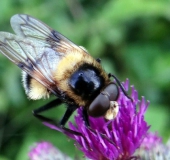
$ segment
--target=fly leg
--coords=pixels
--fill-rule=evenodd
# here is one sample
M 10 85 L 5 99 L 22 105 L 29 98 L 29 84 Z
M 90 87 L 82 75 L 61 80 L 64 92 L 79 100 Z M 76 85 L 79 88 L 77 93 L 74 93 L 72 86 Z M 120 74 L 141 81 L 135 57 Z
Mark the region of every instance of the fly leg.
M 34 110 L 33 111 L 33 115 L 37 118 L 43 122 L 46 122 L 53 125 L 58 128 L 60 128 L 61 131 L 65 133 L 69 133 L 77 135 L 82 135 L 81 133 L 74 131 L 65 127 L 65 125 L 68 120 L 72 114 L 77 108 L 77 106 L 72 105 L 68 105 L 67 109 L 63 117 L 59 123 L 59 124 L 54 120 L 50 118 L 46 117 L 42 115 L 39 114 L 41 113 L 52 108 L 57 107 L 61 104 L 62 104 L 62 101 L 59 99 L 55 99 L 57 100 L 52 101 L 44 106 L 41 107 Z

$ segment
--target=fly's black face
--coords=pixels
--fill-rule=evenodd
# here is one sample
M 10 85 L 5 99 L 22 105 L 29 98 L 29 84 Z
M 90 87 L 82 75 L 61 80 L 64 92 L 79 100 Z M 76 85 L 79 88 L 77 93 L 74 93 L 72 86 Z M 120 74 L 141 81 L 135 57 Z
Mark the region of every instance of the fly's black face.
M 82 97 L 84 100 L 88 100 L 92 101 L 100 92 L 101 88 L 103 88 L 104 83 L 104 79 L 100 75 L 96 69 L 96 68 L 93 67 L 89 65 L 85 64 L 82 66 L 71 76 L 70 81 L 69 83 L 72 88 L 77 95 Z
M 118 99 L 119 91 L 117 84 L 113 83 L 108 84 L 110 85 L 104 86 L 104 81 L 103 77 L 101 77 L 98 71 L 93 67 L 89 65 L 85 64 L 79 68 L 71 77 L 70 79 L 70 83 L 69 83 L 72 88 L 77 95 L 82 97 L 85 100 L 89 100 L 90 103 L 88 105 L 90 106 L 87 106 L 86 105 L 88 114 L 93 117 L 98 117 L 103 116 L 107 119 L 108 116 L 105 116 L 107 113 L 107 111 L 109 111 L 112 113 L 108 115 L 112 117 L 113 120 L 114 113 L 113 113 L 116 109 L 117 105 L 115 105 L 116 100 Z M 111 108 L 114 111 L 110 111 Z

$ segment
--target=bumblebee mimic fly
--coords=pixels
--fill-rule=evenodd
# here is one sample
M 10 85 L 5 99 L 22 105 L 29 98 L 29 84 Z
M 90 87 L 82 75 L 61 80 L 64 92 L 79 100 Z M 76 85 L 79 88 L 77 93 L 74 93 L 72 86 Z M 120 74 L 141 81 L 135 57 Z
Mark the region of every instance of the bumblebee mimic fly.
M 83 117 L 86 125 L 90 126 L 88 119 L 88 115 L 95 117 L 103 116 L 107 119 L 113 119 L 118 112 L 118 106 L 117 101 L 119 94 L 119 87 L 128 98 L 131 99 L 126 92 L 118 79 L 112 74 L 107 74 L 102 67 L 99 59 L 95 59 L 89 54 L 87 50 L 82 47 L 75 44 L 58 32 L 49 27 L 42 22 L 28 15 L 18 14 L 12 17 L 10 22 L 15 34 L 7 33 L 9 32 L 0 32 L 0 52 L 19 67 L 22 71 L 22 79 L 24 88 L 28 98 L 35 100 L 44 98 L 48 98 L 52 94 L 56 96 L 56 99 L 49 103 L 33 111 L 34 116 L 44 121 L 48 121 L 52 120 L 41 115 L 40 113 L 54 107 L 58 106 L 63 103 L 66 103 L 67 108 L 65 113 L 59 124 L 60 127 L 66 129 L 64 126 L 72 114 L 78 107 L 82 106 L 83 110 Z M 111 80 L 111 76 L 115 79 L 116 83 Z

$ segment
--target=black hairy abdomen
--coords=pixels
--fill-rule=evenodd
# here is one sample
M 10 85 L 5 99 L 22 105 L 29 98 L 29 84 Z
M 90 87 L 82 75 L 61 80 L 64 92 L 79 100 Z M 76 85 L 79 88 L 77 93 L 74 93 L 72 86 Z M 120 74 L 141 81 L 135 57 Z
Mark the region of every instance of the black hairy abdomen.
M 27 91 L 30 90 L 31 81 L 32 77 L 28 74 L 26 74 L 25 77 L 25 86 Z

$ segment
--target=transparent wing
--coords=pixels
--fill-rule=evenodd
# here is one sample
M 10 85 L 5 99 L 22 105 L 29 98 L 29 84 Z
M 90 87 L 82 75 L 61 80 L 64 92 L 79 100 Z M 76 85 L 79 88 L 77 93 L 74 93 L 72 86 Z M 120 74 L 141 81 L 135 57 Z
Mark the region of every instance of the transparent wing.
M 9 59 L 24 71 L 26 72 L 46 87 L 54 93 L 53 89 L 56 82 L 53 79 L 52 72 L 56 66 L 56 65 L 60 59 L 62 55 L 62 54 L 58 53 L 51 48 L 48 44 L 42 44 L 25 38 L 25 39 L 7 32 L 0 32 L 0 51 Z
M 58 52 L 66 53 L 69 50 L 73 50 L 71 49 L 77 50 L 80 52 L 85 51 L 83 52 L 87 52 L 85 49 L 76 45 L 61 34 L 58 32 L 52 29 L 48 26 L 42 22 L 28 15 L 22 14 L 15 14 L 11 19 L 11 25 L 13 29 L 16 34 L 22 37 L 27 38 L 38 41 L 42 43 L 46 43 L 52 45 L 50 46 Z

